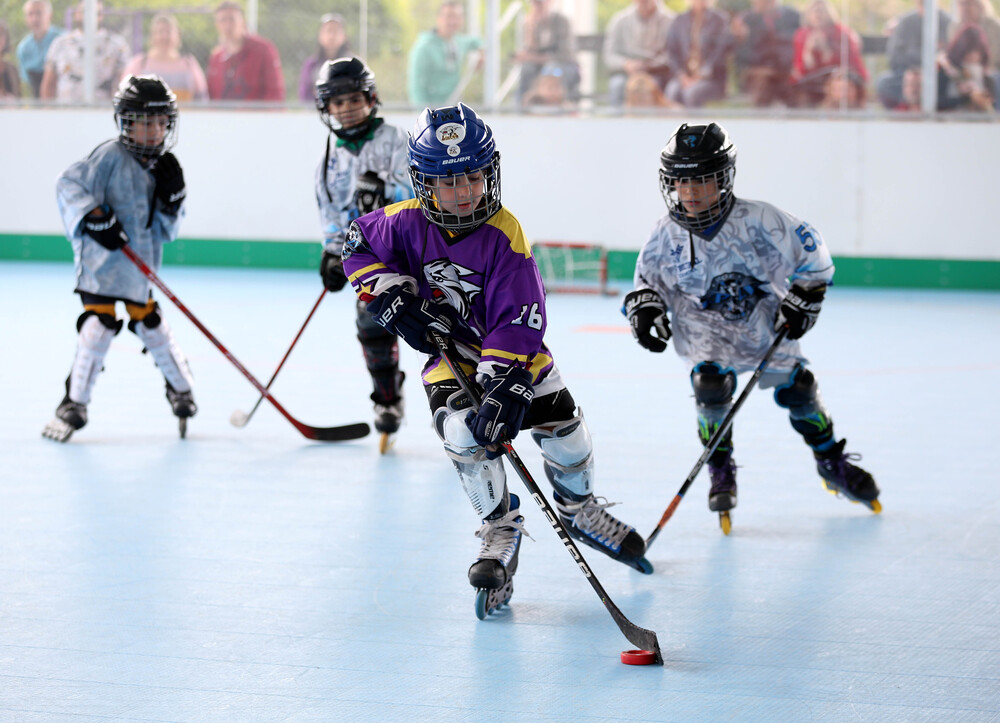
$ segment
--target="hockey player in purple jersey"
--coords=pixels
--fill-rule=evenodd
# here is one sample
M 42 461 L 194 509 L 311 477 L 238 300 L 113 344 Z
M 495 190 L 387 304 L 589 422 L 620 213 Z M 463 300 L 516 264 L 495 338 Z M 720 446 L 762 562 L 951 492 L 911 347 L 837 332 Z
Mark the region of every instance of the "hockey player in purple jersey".
M 170 150 L 177 139 L 177 105 L 174 93 L 158 76 L 129 76 L 123 80 L 112 102 L 119 136 L 96 147 L 87 158 L 71 165 L 57 180 L 57 198 L 67 237 L 74 250 L 76 286 L 84 311 L 77 321 L 78 343 L 65 394 L 43 436 L 63 443 L 88 422 L 87 405 L 113 338 L 119 333 L 124 322 L 116 320 L 115 305 L 122 301 L 130 318 L 127 328 L 138 336 L 166 379 L 166 397 L 179 421 L 181 436 L 186 434 L 186 421 L 198 411 L 192 395 L 192 377 L 186 360 L 176 343 L 158 304 L 153 300 L 149 281 L 120 250 L 125 244 L 156 272 L 160 268 L 164 244 L 176 240 L 184 213 L 186 190 L 182 168 Z
M 480 619 L 509 600 L 524 527 L 517 496 L 508 491 L 499 440 L 527 429 L 541 449 L 545 471 L 554 489 L 555 506 L 570 533 L 584 543 L 645 573 L 651 572 L 641 535 L 606 511 L 612 504 L 593 495 L 593 447 L 587 425 L 543 340 L 546 323 L 545 291 L 530 248 L 518 220 L 501 204 L 500 165 L 492 130 L 466 104 L 423 111 L 409 140 L 409 169 L 417 199 L 396 203 L 352 223 L 343 256 L 345 270 L 357 294 L 380 324 L 429 357 L 422 374 L 435 428 L 483 525 L 476 534 L 483 541 L 478 557 L 469 570 L 469 581 L 477 590 L 476 611 Z M 458 360 L 481 385 L 485 393 L 478 413 L 470 412 L 470 402 L 426 335 L 431 328 L 451 337 Z
M 706 445 L 732 406 L 737 374 L 755 369 L 783 326 L 788 325 L 786 340 L 780 344 L 760 382 L 762 388 L 774 387 L 774 401 L 789 412 L 791 424 L 812 450 L 826 488 L 880 512 L 879 489 L 869 473 L 853 463 L 858 457 L 845 452 L 846 440 L 836 440 L 832 421 L 797 341 L 815 324 L 834 269 L 829 252 L 816 228 L 769 204 L 737 198 L 733 192 L 737 150 L 724 129 L 713 123 L 706 125 L 680 125 L 661 153 L 660 187 L 668 208 L 640 252 L 634 276 L 635 289 L 625 296 L 623 309 L 641 346 L 661 353 L 672 336 L 678 355 L 688 362 L 696 402 L 700 438 Z M 711 482 L 709 509 L 723 514 L 724 531 L 729 510 L 737 504 L 736 470 L 731 427 L 708 460 Z
M 351 221 L 384 205 L 413 197 L 407 162 L 407 134 L 377 116 L 379 101 L 374 74 L 358 57 L 346 57 L 326 61 L 319 72 L 316 84 L 316 106 L 324 123 L 330 130 L 325 154 L 316 171 L 315 186 L 324 237 L 324 247 L 320 264 L 320 274 L 325 288 L 331 292 L 339 292 L 346 284 L 341 258 L 345 235 Z M 356 325 L 367 367 L 372 379 L 375 427 L 381 433 L 380 452 L 386 452 L 400 426 L 404 412 L 402 385 L 404 374 L 399 370 L 397 338 L 374 321 L 362 302 L 358 301 Z

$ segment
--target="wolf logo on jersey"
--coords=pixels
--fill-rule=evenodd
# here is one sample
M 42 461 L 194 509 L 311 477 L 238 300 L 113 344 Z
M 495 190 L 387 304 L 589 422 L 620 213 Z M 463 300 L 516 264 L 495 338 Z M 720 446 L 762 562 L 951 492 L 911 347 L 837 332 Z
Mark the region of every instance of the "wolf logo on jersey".
M 449 305 L 458 311 L 462 319 L 468 319 L 471 308 L 471 303 L 482 291 L 482 287 L 463 279 L 475 273 L 467 268 L 446 259 L 439 259 L 424 265 L 425 277 L 432 288 L 433 294 L 436 301 L 444 297 Z
M 713 279 L 706 294 L 701 297 L 702 308 L 717 311 L 725 318 L 729 320 L 743 319 L 750 315 L 760 300 L 770 294 L 761 288 L 768 282 L 761 281 L 740 272 L 730 272 L 718 276 Z

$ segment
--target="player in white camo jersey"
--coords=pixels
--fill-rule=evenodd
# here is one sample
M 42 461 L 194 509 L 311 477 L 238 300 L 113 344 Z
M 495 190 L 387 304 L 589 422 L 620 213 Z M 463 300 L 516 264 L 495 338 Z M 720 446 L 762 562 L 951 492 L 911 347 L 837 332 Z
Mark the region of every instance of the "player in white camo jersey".
M 340 291 L 346 283 L 341 256 L 346 231 L 356 218 L 392 203 L 413 198 L 408 166 L 408 137 L 405 131 L 384 122 L 377 114 L 379 101 L 374 74 L 359 57 L 346 57 L 326 61 L 319 71 L 316 84 L 316 106 L 324 123 L 330 130 L 325 154 L 316 171 L 315 186 L 324 238 L 320 272 L 325 287 L 332 292 Z M 397 338 L 373 321 L 363 302 L 358 302 L 356 324 L 367 367 L 372 378 L 376 428 L 382 435 L 380 451 L 388 450 L 391 436 L 398 431 L 404 412 L 402 391 L 403 373 L 399 370 Z
M 774 388 L 775 403 L 788 410 L 792 426 L 812 449 L 826 488 L 879 512 L 878 487 L 870 474 L 851 462 L 859 457 L 844 452 L 846 440 L 837 440 L 831 420 L 798 341 L 815 323 L 828 285 L 832 282 L 834 271 L 831 255 L 817 229 L 768 203 L 737 198 L 733 192 L 737 150 L 725 130 L 713 122 L 706 125 L 680 125 L 661 152 L 660 188 L 668 209 L 641 250 L 634 275 L 634 290 L 626 295 L 623 308 L 638 342 L 651 351 L 662 352 L 672 337 L 678 354 L 688 363 L 696 402 L 700 439 L 706 445 L 732 406 L 737 374 L 755 369 L 783 326 L 789 330 L 759 382 L 762 388 Z M 709 509 L 724 513 L 736 505 L 736 471 L 731 427 L 708 460 L 711 483 Z
M 176 240 L 184 213 L 186 187 L 181 166 L 171 150 L 177 139 L 178 108 L 175 95 L 158 76 L 129 76 L 123 80 L 112 102 L 119 136 L 100 144 L 84 159 L 73 164 L 60 175 L 56 185 L 58 205 L 75 260 L 76 291 L 85 310 L 77 321 L 78 341 L 64 396 L 42 436 L 62 442 L 88 423 L 87 405 L 113 338 L 118 334 L 124 323 L 116 318 L 115 305 L 122 301 L 130 318 L 127 328 L 139 337 L 166 379 L 166 395 L 184 436 L 187 419 L 198 411 L 192 395 L 192 375 L 143 273 L 120 250 L 125 244 L 155 272 L 160 269 L 164 244 Z

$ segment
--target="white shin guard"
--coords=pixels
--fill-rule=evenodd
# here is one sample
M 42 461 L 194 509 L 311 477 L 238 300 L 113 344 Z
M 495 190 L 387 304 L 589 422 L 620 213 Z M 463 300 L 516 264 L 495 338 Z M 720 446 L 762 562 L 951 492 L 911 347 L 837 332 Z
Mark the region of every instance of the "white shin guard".
M 464 397 L 463 392 L 456 392 L 449 397 L 447 405 L 436 410 L 434 417 L 434 428 L 444 444 L 445 451 L 454 464 L 459 475 L 463 487 L 481 520 L 494 512 L 503 501 L 506 488 L 506 477 L 502 458 L 487 459 L 485 449 L 477 444 L 464 420 L 470 408 L 467 404 L 459 410 L 453 403 Z
M 165 319 L 158 317 L 160 323 L 152 328 L 148 327 L 143 321 L 130 326 L 141 340 L 153 358 L 166 380 L 176 392 L 188 392 L 192 390 L 192 376 L 186 359 L 175 342 L 169 327 Z
M 119 323 L 113 328 L 107 327 L 95 313 L 86 314 L 80 323 L 76 353 L 69 379 L 68 397 L 73 401 L 85 405 L 90 402 L 92 389 L 103 366 L 103 362 L 113 338 L 122 327 Z M 112 316 L 106 316 L 110 321 Z
M 594 469 L 592 440 L 582 412 L 578 409 L 579 415 L 571 419 L 558 423 L 554 429 L 532 428 L 531 436 L 541 449 L 545 471 L 550 481 L 559 492 L 572 494 L 577 500 L 592 495 Z

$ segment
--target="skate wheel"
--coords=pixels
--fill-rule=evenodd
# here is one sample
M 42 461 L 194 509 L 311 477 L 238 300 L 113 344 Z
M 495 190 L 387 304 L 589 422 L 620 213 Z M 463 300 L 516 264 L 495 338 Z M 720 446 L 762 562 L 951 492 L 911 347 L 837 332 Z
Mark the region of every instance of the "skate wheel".
M 185 440 L 187 429 L 187 418 L 183 417 L 178 418 L 179 430 L 180 438 Z
M 719 512 L 719 520 L 722 531 L 726 536 L 730 535 L 732 527 L 731 517 L 729 511 Z
M 490 591 L 482 588 L 478 588 L 475 603 L 475 609 L 476 617 L 480 620 L 485 620 L 489 614 L 488 605 L 488 600 Z
M 385 454 L 391 450 L 394 445 L 396 435 L 388 433 L 382 433 L 379 442 L 379 454 Z
M 872 512 L 876 514 L 880 514 L 882 510 L 882 507 L 879 501 L 877 499 L 871 501 L 868 505 L 872 511 Z
M 643 574 L 652 574 L 654 570 L 652 563 L 647 558 L 644 557 L 636 559 L 631 565 L 635 569 Z

